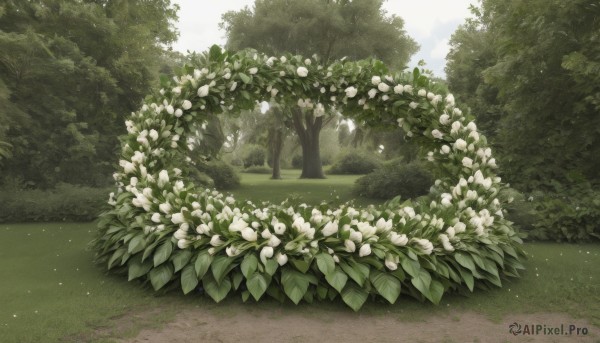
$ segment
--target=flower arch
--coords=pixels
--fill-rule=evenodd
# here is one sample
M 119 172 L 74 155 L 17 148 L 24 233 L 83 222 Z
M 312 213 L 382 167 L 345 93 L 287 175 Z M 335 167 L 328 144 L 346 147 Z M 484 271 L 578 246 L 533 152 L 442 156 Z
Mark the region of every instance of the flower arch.
M 200 287 L 217 302 L 231 292 L 239 292 L 245 301 L 251 296 L 257 300 L 266 294 L 282 301 L 287 297 L 294 302 L 340 298 L 357 311 L 370 295 L 379 296 L 394 304 L 401 291 L 418 299 L 439 303 L 444 292 L 500 286 L 503 277 L 517 277 L 523 255 L 518 234 L 504 217 L 499 192 L 503 186 L 495 173 L 496 165 L 484 136 L 479 133 L 472 117 L 456 107 L 454 98 L 418 72 L 389 75 L 385 65 L 377 60 L 337 61 L 325 67 L 316 60 L 287 55 L 277 58 L 246 51 L 233 54 L 214 46 L 206 55 L 201 68 L 186 67 L 172 80 L 163 80 L 161 93 L 146 98 L 143 106 L 126 121 L 128 134 L 123 137 L 120 166 L 114 176 L 118 189 L 109 199 L 110 209 L 100 216 L 98 236 L 92 243 L 99 261 L 114 271 L 128 274 L 130 280 L 139 279 L 150 282 L 155 290 L 180 285 L 185 294 Z M 428 196 L 414 201 L 393 200 L 382 206 L 357 209 L 348 204 L 335 208 L 326 205 L 293 207 L 286 203 L 259 206 L 248 201 L 239 201 L 215 191 L 198 189 L 186 180 L 181 170 L 188 149 L 193 149 L 195 125 L 206 119 L 208 113 L 235 112 L 254 107 L 257 100 L 272 99 L 282 104 L 297 105 L 319 117 L 334 107 L 348 117 L 370 126 L 400 126 L 410 138 L 418 140 L 428 161 L 434 162 L 437 179 Z

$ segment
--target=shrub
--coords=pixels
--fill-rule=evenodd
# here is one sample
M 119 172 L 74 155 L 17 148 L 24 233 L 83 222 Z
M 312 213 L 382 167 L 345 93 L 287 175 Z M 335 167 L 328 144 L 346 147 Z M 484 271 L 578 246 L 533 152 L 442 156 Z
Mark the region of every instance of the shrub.
M 381 166 L 381 161 L 376 155 L 363 151 L 353 150 L 343 154 L 334 162 L 329 171 L 330 174 L 366 174 L 371 172 Z
M 266 155 L 265 150 L 262 146 L 254 145 L 248 149 L 244 155 L 243 162 L 245 168 L 253 166 L 263 166 L 265 162 Z
M 224 190 L 236 188 L 240 185 L 240 179 L 234 168 L 230 165 L 222 161 L 216 160 L 206 162 L 199 164 L 198 170 L 204 173 L 210 177 L 213 181 L 214 187 L 220 190 Z
M 565 187 L 558 184 L 552 192 L 540 192 L 533 194 L 530 199 L 537 213 L 537 217 L 532 229 L 529 233 L 529 238 L 544 240 L 566 241 L 573 242 L 596 241 L 600 240 L 600 189 L 589 184 L 584 183 Z
M 57 185 L 54 189 L 49 190 L 29 189 L 31 190 L 5 189 L 0 192 L 0 222 L 41 222 L 64 221 L 91 221 L 96 219 L 98 215 L 107 205 L 109 193 L 115 189 L 109 188 L 92 188 L 62 183 Z
M 398 160 L 396 160 L 385 164 L 371 173 L 356 180 L 353 192 L 358 195 L 371 198 L 390 199 L 399 195 L 403 198 L 414 198 L 428 193 L 433 181 L 432 175 L 418 163 L 412 163 L 408 164 L 402 163 Z
M 293 169 L 302 169 L 303 165 L 303 159 L 302 155 L 295 155 L 292 159 L 291 164 Z
M 245 173 L 264 174 L 270 174 L 272 173 L 272 169 L 264 166 L 253 166 L 251 167 L 246 168 L 242 171 Z

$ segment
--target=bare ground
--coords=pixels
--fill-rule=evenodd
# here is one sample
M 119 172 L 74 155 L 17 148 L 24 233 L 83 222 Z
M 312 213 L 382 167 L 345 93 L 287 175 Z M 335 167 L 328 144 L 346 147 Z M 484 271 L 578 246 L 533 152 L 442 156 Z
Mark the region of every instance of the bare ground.
M 176 315 L 175 320 L 160 328 L 143 329 L 136 337 L 119 341 L 123 343 L 204 342 L 340 342 L 348 343 L 359 342 L 492 342 L 600 342 L 600 330 L 585 320 L 574 319 L 565 314 L 553 313 L 524 314 L 512 315 L 497 322 L 489 320 L 486 316 L 472 312 L 458 312 L 441 315 L 435 315 L 426 319 L 410 321 L 393 316 L 345 312 L 327 313 L 321 311 L 309 312 L 301 312 L 280 308 L 270 310 L 247 307 L 238 307 L 234 310 L 222 311 L 197 308 L 184 310 Z M 509 332 L 509 325 L 515 322 L 521 324 L 544 324 L 548 327 L 559 327 L 563 323 L 565 332 L 570 324 L 588 328 L 588 335 L 514 335 Z

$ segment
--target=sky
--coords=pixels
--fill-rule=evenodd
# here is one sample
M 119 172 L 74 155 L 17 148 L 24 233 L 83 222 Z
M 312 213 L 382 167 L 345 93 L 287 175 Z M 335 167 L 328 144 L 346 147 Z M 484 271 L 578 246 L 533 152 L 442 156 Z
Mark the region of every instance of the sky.
M 445 57 L 449 50 L 448 42 L 452 34 L 456 29 L 470 14 L 468 8 L 471 3 L 477 3 L 477 0 L 387 0 L 383 7 L 390 14 L 396 14 L 404 19 L 406 31 L 421 47 L 419 52 L 415 54 L 409 64 L 411 68 L 417 65 L 418 60 L 425 60 L 427 68 L 433 70 L 435 76 L 444 77 Z M 180 7 L 177 27 L 180 33 L 179 40 L 173 45 L 174 49 L 182 52 L 191 51 L 204 51 L 214 44 L 225 45 L 224 33 L 218 26 L 222 14 L 231 10 L 239 10 L 246 6 L 252 7 L 254 0 L 228 0 L 210 1 L 188 0 L 174 0 Z

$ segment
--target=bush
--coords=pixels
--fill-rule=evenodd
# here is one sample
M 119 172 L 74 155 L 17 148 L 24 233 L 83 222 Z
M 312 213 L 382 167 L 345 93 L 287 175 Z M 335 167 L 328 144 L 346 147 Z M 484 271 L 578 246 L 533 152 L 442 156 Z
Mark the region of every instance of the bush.
M 245 173 L 264 174 L 270 174 L 272 173 L 272 169 L 264 166 L 252 166 L 254 167 L 249 167 L 244 169 L 243 172 Z
M 206 162 L 199 164 L 198 169 L 199 171 L 204 173 L 210 177 L 214 183 L 214 187 L 220 190 L 226 190 L 235 188 L 240 185 L 240 177 L 232 166 L 222 161 L 216 160 Z
M 98 215 L 106 206 L 112 188 L 93 188 L 61 183 L 51 190 L 43 190 L 35 189 L 31 190 L 5 189 L 0 192 L 0 222 L 42 222 L 65 221 L 91 221 L 96 219 Z
M 529 238 L 534 239 L 576 242 L 595 241 L 600 240 L 600 188 L 592 186 L 586 183 L 565 187 L 558 185 L 552 192 L 539 192 L 531 195 L 531 202 L 537 213 L 537 217 L 529 234 Z
M 390 199 L 399 195 L 403 198 L 415 198 L 428 193 L 433 181 L 432 175 L 419 164 L 415 163 L 406 164 L 396 160 L 385 164 L 371 173 L 356 180 L 353 192 L 358 195 L 371 198 L 386 199 Z
M 265 162 L 266 155 L 265 150 L 262 146 L 254 145 L 248 149 L 244 155 L 243 162 L 245 168 L 253 166 L 263 166 Z
M 291 162 L 292 168 L 297 169 L 302 169 L 303 165 L 303 159 L 302 155 L 296 155 L 292 158 Z
M 354 150 L 347 152 L 340 156 L 331 167 L 329 171 L 330 174 L 366 174 L 371 172 L 381 166 L 381 161 L 376 155 L 363 151 Z

